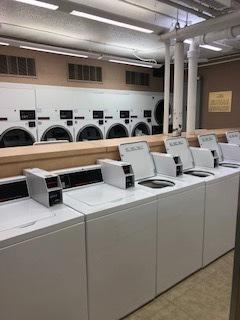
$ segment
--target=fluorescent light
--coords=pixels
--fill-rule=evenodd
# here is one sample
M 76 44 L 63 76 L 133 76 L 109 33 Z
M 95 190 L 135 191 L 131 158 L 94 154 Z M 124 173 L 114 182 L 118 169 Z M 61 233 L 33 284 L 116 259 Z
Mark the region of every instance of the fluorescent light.
M 192 42 L 192 40 L 190 39 L 185 39 L 184 42 L 185 43 L 190 45 Z
M 209 45 L 205 44 L 207 45 L 198 45 L 201 47 L 209 50 L 216 51 L 222 51 L 222 48 L 217 47 L 215 46 Z M 184 42 L 185 43 L 190 45 L 192 42 L 192 40 L 190 39 L 185 39 Z
M 9 46 L 9 43 L 1 42 L 0 41 L 0 45 L 3 46 Z
M 135 62 L 131 62 L 127 61 L 117 60 L 112 59 L 108 61 L 110 62 L 122 64 L 137 66 L 151 68 L 153 68 L 153 66 L 148 64 L 139 63 Z
M 222 51 L 222 48 L 217 47 L 210 45 L 200 45 L 200 47 L 210 50 L 215 51 Z
M 88 58 L 88 56 L 86 55 L 79 54 L 75 53 L 67 52 L 58 51 L 49 49 L 38 48 L 36 47 L 24 46 L 20 46 L 20 48 L 24 49 L 33 50 L 37 51 L 50 53 L 63 55 L 77 57 L 84 58 Z
M 60 7 L 58 5 L 54 5 L 49 3 L 44 2 L 35 0 L 15 0 L 15 1 L 31 5 L 41 7 L 52 10 L 56 10 Z
M 148 29 L 125 23 L 119 21 L 113 20 L 98 16 L 79 11 L 73 10 L 70 14 L 80 17 L 105 23 L 121 27 L 130 29 L 141 32 L 146 33 L 152 33 L 155 31 Z

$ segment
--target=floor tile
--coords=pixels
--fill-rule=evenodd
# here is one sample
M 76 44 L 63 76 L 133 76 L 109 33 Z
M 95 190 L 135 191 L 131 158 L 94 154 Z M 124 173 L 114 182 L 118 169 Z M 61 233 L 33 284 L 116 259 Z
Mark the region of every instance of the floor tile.
M 232 279 L 233 260 L 234 254 L 232 251 L 209 265 L 203 269 L 184 280 L 151 302 L 124 319 L 126 320 L 228 320 L 229 313 Z

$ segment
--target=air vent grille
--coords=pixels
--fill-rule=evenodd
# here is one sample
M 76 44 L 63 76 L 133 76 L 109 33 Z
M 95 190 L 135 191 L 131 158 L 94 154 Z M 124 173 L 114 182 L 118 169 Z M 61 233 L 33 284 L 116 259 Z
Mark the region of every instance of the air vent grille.
M 36 70 L 35 61 L 33 58 L 29 58 L 12 56 L 0 55 L 0 74 L 6 74 L 13 75 L 26 76 L 35 77 L 36 75 Z
M 102 82 L 102 69 L 101 67 L 85 65 L 73 64 L 68 64 L 68 74 L 69 80 L 89 81 Z
M 148 73 L 136 72 L 130 71 L 126 71 L 126 84 L 136 85 L 149 86 L 149 75 Z

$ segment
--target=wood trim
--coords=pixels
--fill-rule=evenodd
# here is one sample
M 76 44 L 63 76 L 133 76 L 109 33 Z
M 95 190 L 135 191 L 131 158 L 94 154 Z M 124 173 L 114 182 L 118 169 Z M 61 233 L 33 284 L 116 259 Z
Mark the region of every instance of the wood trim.
M 104 158 L 119 159 L 118 144 L 139 141 L 148 141 L 151 151 L 161 152 L 165 152 L 164 141 L 168 136 L 160 135 L 124 138 L 107 140 L 68 143 L 52 145 L 46 145 L 22 147 L 8 148 L 2 149 L 0 153 L 0 178 L 3 178 L 22 174 L 23 169 L 37 167 L 47 170 L 53 170 L 86 165 L 95 164 L 97 159 Z M 220 141 L 225 141 L 225 133 L 228 129 L 220 129 L 218 130 L 205 131 L 208 132 L 215 132 L 217 135 Z M 188 135 L 187 137 L 191 146 L 198 146 L 197 135 Z

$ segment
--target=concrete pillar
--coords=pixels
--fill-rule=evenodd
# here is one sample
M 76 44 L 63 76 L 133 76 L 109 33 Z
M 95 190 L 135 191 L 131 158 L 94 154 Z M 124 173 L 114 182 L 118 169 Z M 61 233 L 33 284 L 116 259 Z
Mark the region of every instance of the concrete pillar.
M 177 129 L 182 128 L 182 124 L 183 102 L 183 98 L 184 76 L 184 46 L 183 42 L 176 42 L 174 52 L 174 87 L 173 108 L 173 130 Z
M 168 134 L 169 130 L 169 113 L 170 93 L 170 43 L 169 41 L 165 43 L 165 70 L 164 79 L 165 77 L 164 84 L 164 113 L 163 132 L 164 134 Z
M 195 43 L 194 38 L 192 42 L 190 45 L 188 53 L 188 86 L 187 107 L 187 133 L 191 133 L 195 130 L 197 101 L 197 82 L 198 66 L 199 50 L 199 46 Z

